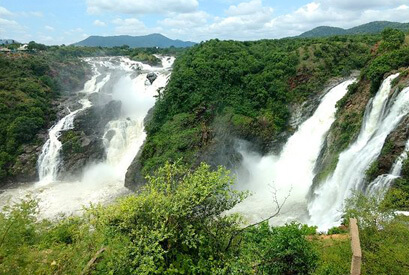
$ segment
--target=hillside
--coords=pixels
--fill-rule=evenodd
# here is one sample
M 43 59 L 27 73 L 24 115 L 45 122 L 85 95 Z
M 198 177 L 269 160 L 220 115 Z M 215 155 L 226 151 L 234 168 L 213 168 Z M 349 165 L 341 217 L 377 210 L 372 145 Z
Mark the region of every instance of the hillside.
M 360 25 L 349 29 L 337 28 L 339 27 L 321 26 L 317 27 L 309 31 L 302 33 L 299 37 L 303 38 L 324 37 L 338 35 L 345 35 L 368 34 L 374 34 L 382 32 L 386 28 L 391 28 L 398 29 L 404 31 L 409 31 L 409 23 L 403 23 L 384 21 L 375 21 L 366 24 Z
M 330 228 L 327 235 L 319 235 L 317 228 L 295 223 L 271 227 L 267 221 L 277 216 L 272 212 L 257 223 L 249 223 L 241 212 L 231 212 L 251 194 L 237 190 L 233 179 L 225 168 L 213 169 L 214 164 L 229 164 L 215 157 L 223 155 L 229 161 L 234 162 L 233 140 L 240 138 L 252 144 L 253 148 L 267 154 L 273 151 L 272 144 L 299 131 L 290 124 L 291 114 L 295 112 L 294 105 L 307 105 L 313 99 L 317 105 L 329 79 L 342 81 L 355 69 L 361 70 L 359 81 L 348 89 L 346 96 L 338 103 L 338 110 L 322 155 L 338 161 L 338 154 L 350 145 L 359 131 L 367 104 L 387 75 L 400 70 L 401 76 L 394 81 L 392 89 L 397 96 L 409 94 L 401 89 L 409 86 L 409 49 L 402 31 L 388 30 L 381 35 L 362 35 L 309 39 L 287 39 L 246 42 L 211 40 L 180 52 L 168 85 L 158 96 L 155 109 L 146 120 L 147 139 L 141 155 L 141 167 L 147 178 L 145 186 L 135 193 L 108 204 L 92 204 L 83 214 L 44 221 L 39 199 L 28 197 L 17 204 L 5 207 L 0 216 L 0 274 L 275 274 L 348 274 L 351 257 L 349 237 L 345 234 L 348 225 Z M 0 177 L 12 174 L 11 164 L 25 145 L 41 145 L 41 140 L 37 142 L 34 133 L 50 125 L 56 115 L 52 102 L 64 93 L 59 80 L 72 80 L 79 85 L 89 73 L 78 57 L 100 55 L 99 49 L 87 47 L 50 47 L 36 45 L 44 50 L 26 54 L 0 55 L 1 128 Z M 377 198 L 368 198 L 358 194 L 351 196 L 342 212 L 345 223 L 350 216 L 358 219 L 363 258 L 362 274 L 406 274 L 409 250 L 404 242 L 409 238 L 408 217 L 393 216 L 397 209 L 409 209 L 409 161 L 403 164 L 402 177 L 379 207 Z M 400 130 L 385 143 L 384 158 L 401 153 L 408 140 L 407 119 Z M 105 54 L 128 56 L 134 59 L 144 56 L 149 59 L 149 49 L 117 48 L 102 49 Z M 385 161 L 380 161 L 368 176 L 376 176 L 383 173 Z M 71 141 L 73 156 L 83 152 L 73 137 Z M 288 172 L 299 173 L 294 160 Z M 95 84 L 106 79 L 96 73 Z M 323 160 L 320 175 L 329 166 Z M 308 139 L 301 139 L 307 148 L 312 147 Z M 71 182 L 69 192 L 64 190 L 64 196 L 73 194 Z M 160 53 L 176 49 L 152 49 Z M 67 135 L 63 134 L 61 141 L 64 147 Z M 298 147 L 300 153 L 293 160 L 306 152 Z M 88 120 L 94 131 L 94 119 Z M 275 193 L 271 193 L 271 200 L 276 200 Z M 48 188 L 41 187 L 41 195 Z
M 329 38 L 312 41 L 288 39 L 250 42 L 222 41 L 212 40 L 190 49 L 182 56 L 176 60 L 172 76 L 162 98 L 157 103 L 151 120 L 147 125 L 147 139 L 140 158 L 143 174 L 148 174 L 167 161 L 174 161 L 180 158 L 185 162 L 190 164 L 202 161 L 216 165 L 234 166 L 235 159 L 241 156 L 235 156 L 234 139 L 239 138 L 251 142 L 257 150 L 263 153 L 280 149 L 280 141 L 291 131 L 288 124 L 290 113 L 290 106 L 312 98 L 319 93 L 329 78 L 349 75 L 350 71 L 362 67 L 368 60 L 371 48 L 377 41 L 372 37 L 362 37 L 352 36 L 344 41 Z M 127 186 L 143 178 L 132 173 L 140 173 L 131 167 Z
M 0 39 L 0 45 L 6 45 L 15 43 L 19 43 L 15 41 L 16 40 L 10 39 Z
M 98 47 L 111 47 L 127 45 L 133 48 L 145 48 L 152 47 L 167 48 L 172 47 L 181 48 L 190 47 L 196 44 L 192 42 L 187 42 L 179 40 L 173 40 L 164 36 L 160 34 L 149 34 L 151 35 L 139 36 L 130 36 L 126 35 L 116 36 L 91 36 L 82 41 L 74 44 L 75 46 Z

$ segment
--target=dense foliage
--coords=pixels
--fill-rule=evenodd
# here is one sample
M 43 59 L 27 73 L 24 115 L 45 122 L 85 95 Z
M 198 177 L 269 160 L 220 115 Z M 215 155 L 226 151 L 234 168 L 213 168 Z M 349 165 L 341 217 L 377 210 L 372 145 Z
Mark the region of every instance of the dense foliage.
M 347 95 L 337 103 L 338 109 L 336 115 L 336 120 L 332 126 L 330 131 L 331 139 L 331 145 L 327 149 L 328 153 L 327 162 L 319 172 L 315 180 L 317 184 L 321 180 L 326 178 L 336 167 L 338 160 L 339 154 L 349 146 L 355 139 L 359 133 L 361 127 L 366 105 L 369 100 L 378 90 L 382 82 L 387 75 L 402 68 L 409 67 L 409 46 L 405 41 L 405 35 L 402 31 L 391 29 L 385 29 L 382 33 L 382 38 L 375 46 L 372 51 L 371 57 L 368 62 L 362 69 L 360 77 L 357 83 L 350 86 Z M 370 174 L 376 174 L 376 164 L 374 164 L 368 171 L 368 179 L 372 178 Z
M 408 226 L 409 218 L 395 214 L 395 210 L 399 206 L 388 197 L 380 203 L 378 197 L 367 197 L 361 193 L 357 193 L 347 201 L 345 217 L 347 219 L 353 217 L 357 218 L 360 230 L 360 238 L 363 255 L 363 274 L 406 274 L 409 267 L 408 261 L 409 251 L 406 241 L 409 237 L 409 230 Z M 406 193 L 406 204 L 408 203 L 407 199 L 408 195 Z
M 15 162 L 16 156 L 20 154 L 23 145 L 37 142 L 35 139 L 37 133 L 42 129 L 49 127 L 55 117 L 55 111 L 52 107 L 52 102 L 59 94 L 63 89 L 77 87 L 86 74 L 86 68 L 79 60 L 71 59 L 66 59 L 63 63 L 47 53 L 31 55 L 25 54 L 0 55 L 0 182 L 4 180 L 7 176 L 11 176 L 10 168 Z
M 221 168 L 217 171 L 210 171 L 209 166 L 203 164 L 195 171 L 191 171 L 182 166 L 167 164 L 148 179 L 148 183 L 139 195 L 129 196 L 110 206 L 92 206 L 83 217 L 63 218 L 56 222 L 38 220 L 37 202 L 29 199 L 6 209 L 0 215 L 0 274 L 81 274 L 144 274 L 309 274 L 316 268 L 318 257 L 313 245 L 304 237 L 312 231 L 308 227 L 295 224 L 272 228 L 265 223 L 257 227 L 240 228 L 241 220 L 237 215 L 224 215 L 225 211 L 230 209 L 244 198 L 246 194 L 231 190 L 232 180 L 227 171 Z
M 22 52 L 17 52 L 18 44 L 10 44 L 6 46 L 15 52 L 8 54 L 0 54 L 0 186 L 13 177 L 21 170 L 12 168 L 16 165 L 16 158 L 22 154 L 26 145 L 41 145 L 42 140 L 37 140 L 37 134 L 42 130 L 44 131 L 50 127 L 56 118 L 53 102 L 58 101 L 62 95 L 80 90 L 89 75 L 88 65 L 80 60 L 80 57 L 107 56 L 128 56 L 132 59 L 148 63 L 152 65 L 160 65 L 160 60 L 154 54 L 169 54 L 178 55 L 184 50 L 175 48 L 163 49 L 150 48 L 132 49 L 127 46 L 108 48 L 97 47 L 99 48 L 64 46 L 46 46 L 33 41 L 28 44 L 28 51 Z M 25 165 L 20 162 L 17 166 Z
M 216 118 L 224 117 L 224 127 L 236 136 L 258 143 L 264 152 L 270 149 L 271 143 L 279 134 L 288 129 L 289 107 L 292 103 L 301 102 L 319 93 L 326 81 L 331 77 L 348 75 L 352 70 L 363 67 L 369 59 L 371 46 L 379 39 L 374 36 L 361 37 L 336 37 L 325 39 L 297 39 L 265 40 L 254 42 L 241 42 L 212 40 L 193 47 L 176 60 L 172 76 L 163 96 L 156 104 L 153 118 L 147 126 L 148 138 L 142 156 L 143 167 L 146 173 L 161 165 L 166 160 L 175 160 L 182 156 L 187 163 L 191 163 L 194 155 L 213 141 Z M 169 140 L 172 146 L 168 145 L 164 140 Z

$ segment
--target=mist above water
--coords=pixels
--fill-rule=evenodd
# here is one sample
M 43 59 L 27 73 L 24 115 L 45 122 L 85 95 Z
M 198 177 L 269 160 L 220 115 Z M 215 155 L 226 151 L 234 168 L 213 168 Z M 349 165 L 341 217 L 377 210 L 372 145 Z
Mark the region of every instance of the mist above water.
M 276 205 L 274 199 L 281 203 L 287 200 L 279 216 L 270 222 L 280 224 L 293 220 L 304 221 L 308 218 L 306 197 L 312 184 L 314 175 L 313 170 L 328 131 L 335 119 L 336 103 L 346 94 L 348 86 L 356 80 L 348 80 L 333 88 L 323 97 L 316 111 L 310 118 L 300 125 L 298 129 L 285 145 L 280 155 L 261 156 L 248 150 L 244 143 L 240 144 L 238 151 L 243 155 L 243 161 L 241 167 L 237 172 L 237 187 L 243 190 L 250 190 L 252 195 L 232 210 L 243 214 L 250 224 L 267 218 L 275 212 Z

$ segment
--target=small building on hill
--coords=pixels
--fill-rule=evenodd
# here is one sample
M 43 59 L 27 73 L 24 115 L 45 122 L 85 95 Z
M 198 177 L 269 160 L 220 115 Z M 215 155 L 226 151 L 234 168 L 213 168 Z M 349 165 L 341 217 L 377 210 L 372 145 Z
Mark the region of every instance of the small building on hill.
M 28 45 L 26 44 L 24 44 L 20 46 L 17 50 L 18 51 L 28 51 Z
M 7 48 L 3 47 L 0 47 L 0 52 L 3 53 L 7 53 L 11 52 L 11 50 Z

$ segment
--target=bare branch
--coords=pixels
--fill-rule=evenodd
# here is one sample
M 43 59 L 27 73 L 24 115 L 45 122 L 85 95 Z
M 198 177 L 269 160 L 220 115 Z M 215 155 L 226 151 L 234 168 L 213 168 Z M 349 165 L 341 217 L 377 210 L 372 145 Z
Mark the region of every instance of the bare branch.
M 279 201 L 277 195 L 277 189 L 272 186 L 269 186 L 274 190 L 272 191 L 273 195 L 273 201 L 276 206 L 275 213 L 270 216 L 256 223 L 252 224 L 249 225 L 238 230 L 233 234 L 232 234 L 230 238 L 227 246 L 225 250 L 226 251 L 229 249 L 234 239 L 240 234 L 249 228 L 262 224 L 264 222 L 268 221 L 273 218 L 277 216 L 281 211 L 283 207 L 288 199 L 290 197 L 293 186 L 291 186 L 289 191 L 287 195 L 282 202 L 281 204 Z
M 291 187 L 287 195 L 284 199 L 280 205 L 280 203 L 277 197 L 277 191 L 274 187 L 273 190 L 273 201 L 276 206 L 275 213 L 268 217 L 256 223 L 248 225 L 240 230 L 245 230 L 248 228 L 256 226 L 264 222 L 268 221 L 273 218 L 277 216 L 281 211 L 286 202 L 290 196 L 293 187 L 291 185 Z

